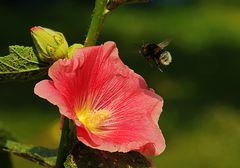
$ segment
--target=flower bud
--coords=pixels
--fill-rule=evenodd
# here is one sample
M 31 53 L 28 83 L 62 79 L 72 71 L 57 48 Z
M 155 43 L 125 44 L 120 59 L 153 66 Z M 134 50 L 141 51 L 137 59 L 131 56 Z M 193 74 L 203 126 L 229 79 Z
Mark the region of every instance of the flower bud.
M 36 26 L 32 28 L 31 29 L 31 33 L 34 43 L 35 46 L 39 55 L 40 60 L 44 62 L 51 63 L 57 60 L 62 58 L 66 58 L 68 55 L 68 45 L 63 34 L 59 32 L 47 28 L 39 27 L 41 26 Z
M 72 45 L 68 48 L 68 58 L 72 58 L 73 55 L 76 50 L 76 49 L 85 47 L 81 44 L 76 43 Z

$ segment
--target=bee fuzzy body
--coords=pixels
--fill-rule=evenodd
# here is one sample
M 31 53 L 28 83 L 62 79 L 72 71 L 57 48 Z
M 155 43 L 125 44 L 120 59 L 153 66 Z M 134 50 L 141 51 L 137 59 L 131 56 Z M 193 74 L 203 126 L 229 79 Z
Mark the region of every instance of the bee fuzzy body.
M 169 65 L 172 61 L 172 58 L 170 52 L 169 52 L 164 49 L 170 42 L 169 40 L 166 40 L 158 44 L 152 43 L 147 43 L 143 45 L 140 51 L 141 55 L 142 55 L 149 61 L 154 61 L 154 62 L 157 66 L 160 71 L 163 71 L 160 68 L 161 65 L 165 65 L 165 66 Z

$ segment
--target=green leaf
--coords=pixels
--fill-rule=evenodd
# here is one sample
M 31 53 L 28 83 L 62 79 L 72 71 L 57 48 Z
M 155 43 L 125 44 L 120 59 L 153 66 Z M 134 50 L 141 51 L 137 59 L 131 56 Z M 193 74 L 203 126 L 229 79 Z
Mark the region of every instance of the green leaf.
M 1 57 L 0 58 L 0 82 L 2 82 L 14 80 L 18 80 L 22 81 L 36 79 L 40 78 L 46 75 L 50 64 L 47 64 L 40 61 L 37 56 L 34 52 L 32 48 L 33 47 L 27 47 L 15 45 L 13 46 L 9 46 L 9 55 Z
M 57 150 L 47 149 L 47 148 L 29 145 L 22 144 L 14 140 L 14 138 L 6 131 L 0 128 L 0 154 L 4 152 L 6 153 L 6 152 L 14 154 L 21 157 L 29 160 L 45 167 L 51 168 L 55 167 L 57 152 Z
M 8 140 L 7 141 L 3 148 L 4 151 L 10 152 L 16 155 L 29 160 L 45 167 L 51 168 L 56 166 L 55 165 L 57 152 L 57 150 L 53 150 L 42 147 L 35 146 L 29 145 L 25 145 L 14 141 Z

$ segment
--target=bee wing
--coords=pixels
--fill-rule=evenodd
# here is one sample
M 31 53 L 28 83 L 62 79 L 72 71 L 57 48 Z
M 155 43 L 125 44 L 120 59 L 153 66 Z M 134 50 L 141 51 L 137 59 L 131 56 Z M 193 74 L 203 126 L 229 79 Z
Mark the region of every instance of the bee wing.
M 169 44 L 171 41 L 171 39 L 167 39 L 157 45 L 159 46 L 159 47 L 163 49 L 164 48 L 169 45 Z

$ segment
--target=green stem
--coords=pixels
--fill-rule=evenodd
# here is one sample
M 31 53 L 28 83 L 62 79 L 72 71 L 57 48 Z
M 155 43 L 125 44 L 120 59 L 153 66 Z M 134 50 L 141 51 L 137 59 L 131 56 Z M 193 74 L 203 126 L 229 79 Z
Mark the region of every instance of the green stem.
M 95 45 L 98 37 L 102 29 L 104 21 L 106 15 L 109 11 L 106 8 L 106 7 L 108 0 L 96 0 L 95 4 L 95 8 L 94 8 L 92 20 L 90 25 L 88 33 L 85 41 L 84 46 L 88 46 Z
M 65 117 L 63 122 L 63 126 L 62 131 L 60 143 L 58 150 L 58 152 L 56 164 L 56 168 L 64 168 L 64 162 L 65 162 L 67 157 L 69 153 L 70 138 L 69 136 L 70 132 L 69 123 L 69 119 Z
M 10 156 L 10 153 L 4 151 L 0 151 L 0 160 L 1 166 L 3 166 L 5 168 L 12 168 L 12 164 Z

